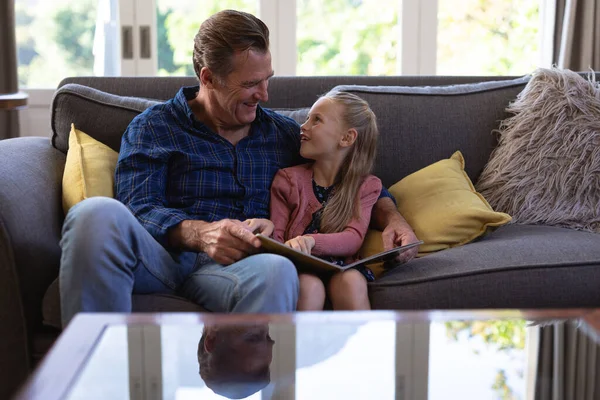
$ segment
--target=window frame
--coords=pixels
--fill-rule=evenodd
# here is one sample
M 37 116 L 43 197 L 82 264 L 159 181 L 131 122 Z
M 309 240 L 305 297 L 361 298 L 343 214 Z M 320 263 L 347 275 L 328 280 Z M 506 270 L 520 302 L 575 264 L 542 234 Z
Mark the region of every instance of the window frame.
M 399 39 L 400 47 L 397 51 L 399 63 L 397 70 L 399 75 L 435 75 L 437 30 L 437 0 L 398 0 L 401 17 L 401 35 Z M 297 4 L 296 0 L 260 0 L 259 17 L 269 26 L 274 69 L 278 75 L 296 75 L 296 31 L 297 27 L 296 20 Z
M 397 75 L 436 75 L 438 11 L 438 0 L 398 0 L 402 26 L 400 30 Z M 110 0 L 118 3 L 118 11 L 117 25 L 120 38 L 123 28 L 131 28 L 133 58 L 126 60 L 122 58 L 122 37 L 116 42 L 117 52 L 120 56 L 120 76 L 156 76 L 158 71 L 156 0 Z M 270 28 L 271 47 L 275 74 L 282 76 L 295 76 L 297 59 L 296 31 L 297 27 L 296 18 L 297 0 L 254 0 L 258 2 L 259 16 Z M 47 131 L 48 111 L 55 88 L 28 87 L 21 89 L 29 95 L 29 107 L 19 113 L 21 124 L 25 136 L 33 136 Z M 555 7 L 554 2 L 550 0 L 538 0 L 540 4 L 541 43 L 540 66 L 548 68 L 552 65 Z M 150 27 L 150 59 L 140 58 L 140 27 Z
M 120 38 L 117 44 L 120 57 L 120 76 L 156 76 L 158 72 L 156 0 L 110 0 L 118 3 L 118 11 L 117 24 Z M 398 58 L 397 75 L 436 75 L 438 11 L 438 0 L 397 0 L 401 14 L 400 45 L 397 50 Z M 297 60 L 296 30 L 297 0 L 254 0 L 258 2 L 259 17 L 269 26 L 274 69 L 277 75 L 295 76 Z M 554 21 L 555 15 L 554 3 L 549 0 L 538 0 L 540 4 L 541 44 L 540 67 L 550 67 L 552 62 Z M 131 29 L 132 39 L 133 58 L 124 60 L 122 55 L 123 38 L 121 34 L 124 29 Z M 143 58 L 141 54 L 141 29 L 149 29 L 150 58 Z M 45 90 L 33 87 L 24 90 Z

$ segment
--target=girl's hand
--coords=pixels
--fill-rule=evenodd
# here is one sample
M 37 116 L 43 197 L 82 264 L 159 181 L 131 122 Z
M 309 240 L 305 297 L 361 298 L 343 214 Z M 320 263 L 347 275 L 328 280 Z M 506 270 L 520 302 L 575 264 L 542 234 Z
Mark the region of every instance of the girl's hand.
M 256 218 L 252 219 L 248 219 L 243 222 L 248 228 L 248 229 L 254 233 L 261 233 L 262 235 L 270 237 L 272 235 L 274 228 L 274 224 L 270 220 L 261 218 Z
M 311 250 L 315 245 L 315 239 L 311 236 L 298 236 L 285 242 L 285 244 L 294 249 L 302 252 L 307 254 L 311 254 Z

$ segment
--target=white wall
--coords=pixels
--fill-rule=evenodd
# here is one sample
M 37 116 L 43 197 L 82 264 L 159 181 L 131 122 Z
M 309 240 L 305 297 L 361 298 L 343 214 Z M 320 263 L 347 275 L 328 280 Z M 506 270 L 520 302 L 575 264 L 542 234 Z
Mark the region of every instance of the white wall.
M 50 107 L 54 90 L 50 89 L 46 90 L 31 90 L 26 92 L 29 94 L 28 105 L 26 108 L 19 110 L 20 136 L 34 136 L 51 137 L 51 130 L 50 119 L 51 115 L 50 111 Z

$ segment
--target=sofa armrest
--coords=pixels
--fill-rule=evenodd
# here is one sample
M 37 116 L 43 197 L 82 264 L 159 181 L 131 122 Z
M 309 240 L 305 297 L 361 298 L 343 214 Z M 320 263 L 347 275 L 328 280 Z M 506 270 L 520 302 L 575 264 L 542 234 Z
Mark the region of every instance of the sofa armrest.
M 0 369 L 2 373 L 0 385 L 0 398 L 7 398 L 24 380 L 29 372 L 30 364 L 30 349 L 33 333 L 41 327 L 41 304 L 45 291 L 58 274 L 60 259 L 59 241 L 64 217 L 61 204 L 62 176 L 66 155 L 52 147 L 49 139 L 31 137 L 0 140 L 0 355 Z

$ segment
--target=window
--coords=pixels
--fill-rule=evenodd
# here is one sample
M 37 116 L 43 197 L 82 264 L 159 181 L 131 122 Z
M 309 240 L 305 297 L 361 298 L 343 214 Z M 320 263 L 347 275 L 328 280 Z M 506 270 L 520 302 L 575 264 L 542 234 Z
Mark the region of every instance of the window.
M 447 398 L 471 398 L 524 399 L 528 388 L 532 381 L 528 369 L 528 333 L 525 320 L 499 320 L 497 321 L 468 321 L 432 322 L 430 333 L 429 372 L 428 393 L 430 399 Z
M 22 88 L 45 88 L 56 87 L 59 81 L 67 76 L 80 75 L 92 75 L 100 66 L 95 65 L 94 50 L 94 44 L 95 33 L 98 17 L 104 15 L 98 8 L 98 0 L 56 0 L 52 1 L 34 0 L 15 0 L 15 14 L 18 66 L 19 83 Z
M 297 0 L 297 75 L 394 75 L 399 73 L 399 43 L 400 35 L 399 17 L 400 0 Z
M 164 76 L 171 75 L 184 75 L 191 76 L 195 75 L 192 64 L 193 40 L 199 28 L 201 22 L 213 14 L 224 9 L 234 9 L 247 12 L 258 16 L 258 0 L 218 0 L 206 1 L 188 0 L 175 2 L 166 0 L 156 0 L 156 11 L 158 62 L 158 75 Z
M 530 72 L 540 65 L 542 47 L 541 43 L 542 21 L 540 10 L 547 0 L 219 0 L 169 2 L 165 0 L 15 0 L 20 84 L 25 88 L 54 88 L 63 77 L 82 75 L 194 75 L 191 60 L 194 37 L 201 21 L 217 11 L 227 8 L 243 10 L 259 16 L 270 28 L 274 69 L 278 75 L 388 75 L 402 74 L 479 75 L 518 75 Z M 142 41 L 150 50 L 151 56 L 142 56 Z M 130 58 L 122 56 L 129 47 Z
M 460 0 L 438 0 L 437 65 L 437 75 L 521 75 L 529 73 L 537 68 L 541 59 L 540 51 L 541 41 L 540 1 L 524 0 Z

